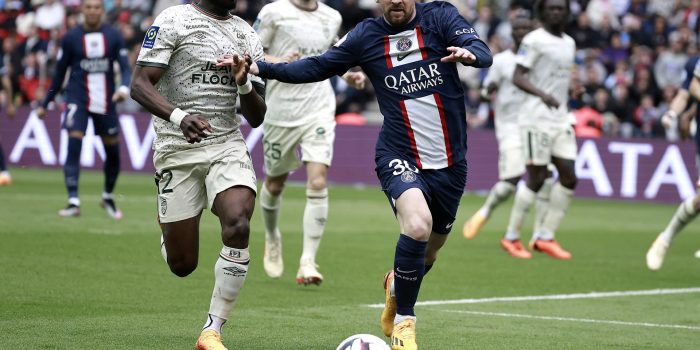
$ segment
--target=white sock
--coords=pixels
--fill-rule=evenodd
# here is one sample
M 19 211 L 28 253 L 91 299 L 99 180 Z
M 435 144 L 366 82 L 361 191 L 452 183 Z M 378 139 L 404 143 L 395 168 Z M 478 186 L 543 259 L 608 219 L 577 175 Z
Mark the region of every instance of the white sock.
M 489 218 L 493 209 L 509 198 L 511 194 L 515 192 L 516 188 L 513 184 L 505 181 L 499 181 L 494 185 L 490 191 L 484 204 L 481 208 L 480 211 L 483 216 Z
M 324 230 L 328 215 L 328 190 L 325 188 L 321 190 L 306 189 L 306 193 L 307 199 L 303 219 L 303 232 L 304 236 L 303 245 L 303 251 L 301 259 L 314 262 Z
M 10 175 L 9 171 L 0 171 L 0 176 L 10 176 Z
M 415 323 L 417 320 L 416 316 L 404 315 L 396 314 L 394 318 L 394 323 L 395 325 L 405 320 L 412 319 Z
M 164 238 L 162 234 L 160 240 L 161 241 L 160 246 L 161 253 L 166 263 L 168 262 L 167 255 L 166 246 L 165 248 Z
M 528 213 L 536 198 L 536 193 L 526 186 L 521 186 L 517 191 L 515 197 L 515 202 L 514 202 L 507 230 L 511 237 L 515 236 L 517 240 L 521 231 L 522 225 Z
M 103 192 L 102 195 L 102 199 L 106 200 L 111 199 L 113 198 L 112 193 Z
M 249 262 L 249 253 L 248 248 L 242 249 L 232 248 L 224 246 L 215 265 L 215 283 L 209 310 L 209 314 L 225 320 L 227 320 L 246 278 Z
M 558 182 L 553 187 L 551 193 L 549 206 L 546 214 L 543 220 L 540 231 L 535 233 L 535 239 L 551 240 L 555 238 L 555 233 L 559 226 L 569 206 L 574 193 L 574 190 L 565 187 Z
M 79 207 L 80 205 L 80 199 L 77 197 L 71 197 L 68 199 L 68 203 Z
M 208 319 L 203 328 L 203 330 L 213 330 L 220 334 L 222 333 L 222 326 L 225 324 L 226 320 L 216 316 L 209 314 Z
M 543 185 L 538 192 L 535 207 L 535 219 L 533 231 L 535 233 L 541 231 L 541 227 L 549 205 L 550 195 L 553 185 L 555 182 L 554 178 L 550 177 L 545 180 Z
M 698 216 L 698 211 L 695 210 L 694 202 L 695 198 L 689 198 L 680 204 L 676 212 L 670 221 L 668 225 L 665 230 L 661 233 L 660 237 L 670 243 L 677 234 L 691 221 Z
M 262 217 L 267 239 L 276 239 L 278 230 L 278 221 L 281 204 L 281 195 L 273 196 L 269 191 L 264 182 L 261 187 L 261 191 L 260 201 L 262 209 Z

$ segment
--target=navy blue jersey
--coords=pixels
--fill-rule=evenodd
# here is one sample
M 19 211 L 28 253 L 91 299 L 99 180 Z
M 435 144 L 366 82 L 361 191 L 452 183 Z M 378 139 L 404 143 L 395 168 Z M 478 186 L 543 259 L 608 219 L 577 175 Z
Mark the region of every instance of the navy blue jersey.
M 289 63 L 271 65 L 264 62 L 258 62 L 261 77 L 292 83 L 303 83 L 322 80 L 335 75 L 341 75 L 353 66 L 360 66 L 369 78 L 376 92 L 380 110 L 384 118 L 384 123 L 377 142 L 377 158 L 387 155 L 393 155 L 409 161 L 420 169 L 440 169 L 448 167 L 464 159 L 466 151 L 466 114 L 464 102 L 464 94 L 455 63 L 444 63 L 439 60 L 449 54 L 446 48 L 452 46 L 466 48 L 478 58 L 472 66 L 487 67 L 492 64 L 492 55 L 486 44 L 480 40 L 472 26 L 461 16 L 453 5 L 439 1 L 425 4 L 416 4 L 416 16 L 412 21 L 402 27 L 394 27 L 388 24 L 383 17 L 363 21 L 324 54 Z
M 115 91 L 114 62 L 119 62 L 121 74 L 121 86 L 129 87 L 131 73 L 124 41 L 120 33 L 115 29 L 104 24 L 99 31 L 87 32 L 81 25 L 67 32 L 62 41 L 57 65 L 52 84 L 42 105 L 45 108 L 55 97 L 62 85 L 67 69 L 72 69 L 66 89 L 66 101 L 87 109 L 90 113 L 105 114 L 115 114 L 115 106 L 111 102 L 112 96 Z
M 700 78 L 700 67 L 697 66 L 700 61 L 700 56 L 696 55 L 691 57 L 686 64 L 685 69 L 685 80 L 682 86 L 683 89 L 689 90 L 692 81 L 694 77 Z M 696 131 L 695 135 L 696 151 L 700 156 L 700 132 Z M 695 116 L 696 124 L 700 119 L 700 109 L 698 109 Z M 698 102 L 692 95 L 690 97 L 692 102 Z

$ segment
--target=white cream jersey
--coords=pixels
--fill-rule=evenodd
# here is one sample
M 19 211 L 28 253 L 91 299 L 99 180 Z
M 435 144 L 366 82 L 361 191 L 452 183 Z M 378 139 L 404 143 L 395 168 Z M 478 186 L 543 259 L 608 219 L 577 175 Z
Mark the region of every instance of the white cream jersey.
M 302 58 L 319 55 L 323 53 L 337 41 L 337 36 L 342 20 L 340 13 L 320 1 L 316 10 L 305 10 L 299 8 L 288 0 L 280 0 L 266 5 L 262 8 L 254 25 L 267 54 L 278 57 L 282 57 L 292 52 L 298 52 Z M 288 127 L 303 125 L 314 119 L 322 118 L 332 120 L 335 113 L 335 95 L 329 80 L 304 84 L 288 84 L 272 80 L 268 82 L 266 93 L 267 111 L 265 118 L 266 124 Z
M 494 104 L 495 114 L 495 125 L 497 138 L 499 142 L 508 138 L 519 139 L 519 134 L 518 117 L 522 111 L 522 105 L 524 98 L 524 92 L 522 91 L 513 84 L 513 75 L 516 64 L 516 55 L 510 50 L 506 50 L 493 56 L 493 63 L 488 72 L 483 84 L 487 88 L 494 83 L 498 88 L 496 99 Z
M 239 130 L 240 120 L 236 113 L 237 85 L 229 67 L 216 68 L 217 58 L 227 54 L 250 54 L 254 60 L 262 60 L 264 55 L 262 46 L 253 28 L 237 16 L 217 17 L 205 13 L 195 5 L 188 4 L 170 7 L 162 12 L 147 31 L 137 62 L 137 65 L 159 67 L 167 70 L 155 87 L 172 104 L 188 113 L 202 115 L 215 131 L 200 143 L 189 144 L 184 137 L 180 128 L 169 121 L 153 116 L 156 137 L 153 148 L 158 151 L 165 151 L 199 147 L 210 144 L 221 143 L 233 137 L 243 139 Z M 258 84 L 264 84 L 262 79 L 249 75 L 251 81 Z
M 566 116 L 570 82 L 573 68 L 576 48 L 574 40 L 569 36 L 564 34 L 560 37 L 547 32 L 543 27 L 531 32 L 525 36 L 518 51 L 517 64 L 529 69 L 527 76 L 528 80 L 539 89 L 555 98 L 560 104 L 559 109 L 552 109 L 545 105 L 540 98 L 527 93 L 522 110 L 527 112 L 520 115 L 520 125 L 531 125 L 542 123 L 553 124 L 559 126 L 568 126 L 569 122 Z

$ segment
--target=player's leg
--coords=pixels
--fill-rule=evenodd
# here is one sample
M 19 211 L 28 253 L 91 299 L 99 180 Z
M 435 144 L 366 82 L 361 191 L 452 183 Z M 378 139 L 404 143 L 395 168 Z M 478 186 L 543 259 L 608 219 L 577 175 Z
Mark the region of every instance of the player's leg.
M 335 123 L 332 119 L 328 122 L 319 119 L 304 129 L 301 144 L 302 160 L 306 166 L 307 177 L 306 190 L 306 201 L 303 219 L 303 250 L 297 275 L 297 283 L 306 285 L 312 283 L 318 285 L 323 281 L 323 277 L 319 271 L 316 262 L 316 258 L 319 247 L 326 225 L 329 210 L 327 180 L 328 169 L 331 163 L 333 154 L 333 144 L 335 137 Z
M 97 115 L 93 114 L 92 117 L 94 124 L 96 133 L 101 136 L 106 156 L 103 169 L 104 173 L 104 186 L 100 206 L 105 209 L 107 213 L 111 218 L 118 219 L 122 219 L 122 213 L 117 207 L 113 197 L 113 193 L 120 170 L 120 160 L 119 139 L 118 135 L 119 131 L 119 124 L 117 115 Z
M 87 111 L 74 104 L 69 104 L 64 115 L 63 127 L 68 131 L 68 137 L 67 154 L 63 168 L 64 174 L 64 181 L 68 195 L 68 205 L 57 213 L 60 217 L 80 216 L 80 202 L 78 192 L 80 169 L 80 159 L 83 140 L 87 126 L 89 116 Z
M 534 235 L 530 245 L 535 250 L 543 252 L 556 259 L 571 259 L 571 253 L 562 248 L 555 239 L 555 234 L 571 202 L 578 180 L 575 173 L 576 143 L 574 133 L 572 128 L 568 127 L 560 131 L 551 139 L 552 155 L 551 159 L 552 163 L 556 168 L 559 174 L 559 181 L 553 185 L 550 196 L 548 210 L 542 222 L 540 230 Z
M 284 268 L 282 253 L 282 237 L 278 224 L 281 207 L 283 190 L 289 172 L 299 167 L 301 163 L 295 153 L 300 137 L 300 132 L 295 128 L 289 128 L 266 124 L 263 139 L 264 162 L 266 177 L 263 183 L 260 193 L 261 214 L 265 231 L 265 249 L 263 259 L 264 270 L 269 277 L 278 278 L 282 276 Z
M 484 204 L 465 224 L 463 228 L 463 234 L 466 239 L 473 239 L 477 235 L 490 216 L 494 209 L 509 198 L 516 190 L 517 184 L 525 171 L 525 163 L 523 157 L 522 145 L 519 140 L 520 136 L 518 134 L 511 136 L 519 139 L 515 140 L 499 140 L 499 181 L 491 189 Z
M 538 192 L 536 201 L 535 206 L 535 219 L 533 227 L 533 233 L 539 232 L 541 229 L 541 225 L 547 212 L 547 210 L 549 203 L 551 191 L 554 184 L 556 182 L 553 176 L 552 171 L 554 167 L 551 163 L 548 167 L 548 176 L 545 180 L 543 185 Z
M 687 199 L 681 203 L 665 229 L 657 237 L 648 251 L 646 257 L 647 265 L 650 270 L 657 271 L 662 267 L 667 250 L 675 236 L 689 223 L 697 217 L 700 212 L 700 190 L 695 197 Z M 698 257 L 697 252 L 695 257 Z
M 210 349 L 212 345 L 221 346 L 221 328 L 227 320 L 246 279 L 250 259 L 249 248 L 250 220 L 253 214 L 255 203 L 256 178 L 251 161 L 244 143 L 235 141 L 224 144 L 211 146 L 210 152 L 212 164 L 206 176 L 206 190 L 212 212 L 219 218 L 221 229 L 222 248 L 219 253 L 214 269 L 214 284 L 208 316 L 195 349 L 204 350 Z
M 11 177 L 6 164 L 5 156 L 4 151 L 2 147 L 2 144 L 0 142 L 0 186 L 6 186 L 11 185 L 12 181 Z

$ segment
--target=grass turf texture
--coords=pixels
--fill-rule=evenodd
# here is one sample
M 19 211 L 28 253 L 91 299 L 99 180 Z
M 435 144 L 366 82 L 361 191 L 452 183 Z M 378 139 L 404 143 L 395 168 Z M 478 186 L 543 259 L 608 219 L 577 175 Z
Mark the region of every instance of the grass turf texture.
M 103 181 L 101 173 L 85 172 L 81 176 L 82 217 L 61 219 L 55 214 L 66 202 L 60 170 L 13 170 L 15 185 L 0 189 L 0 349 L 191 349 L 206 317 L 213 280 L 212 269 L 220 247 L 218 220 L 206 211 L 201 224 L 199 269 L 183 280 L 170 273 L 160 254 L 153 179 L 147 175 L 122 174 L 114 197 L 126 216 L 120 223 L 110 220 L 98 205 Z M 330 217 L 317 262 L 326 279 L 321 287 L 295 285 L 294 280 L 301 248 L 301 221 L 304 204 L 304 188 L 291 186 L 285 192 L 281 219 L 284 247 L 285 273 L 282 279 L 267 279 L 262 267 L 263 229 L 258 206 L 253 219 L 251 237 L 251 266 L 246 284 L 224 332 L 225 344 L 231 349 L 333 349 L 344 338 L 355 333 L 370 333 L 381 336 L 378 320 L 380 311 L 363 305 L 383 302 L 382 277 L 392 264 L 398 228 L 384 195 L 377 188 L 359 189 L 335 186 L 330 189 Z M 664 267 L 658 274 L 647 271 L 644 260 L 646 250 L 677 207 L 654 204 L 575 200 L 560 230 L 559 239 L 573 254 L 573 261 L 561 262 L 537 253 L 531 261 L 514 260 L 500 250 L 498 242 L 510 211 L 510 201 L 500 207 L 477 239 L 468 242 L 461 237 L 461 224 L 483 203 L 483 197 L 464 196 L 455 228 L 434 269 L 425 279 L 419 300 L 435 300 L 695 287 L 700 287 L 700 261 L 692 256 L 699 246 L 698 223 L 691 224 L 677 239 L 669 253 Z M 417 307 L 419 349 L 697 349 L 699 329 L 674 329 L 495 316 L 491 313 L 520 314 L 700 327 L 700 295 L 694 294 L 593 299 L 428 306 Z

